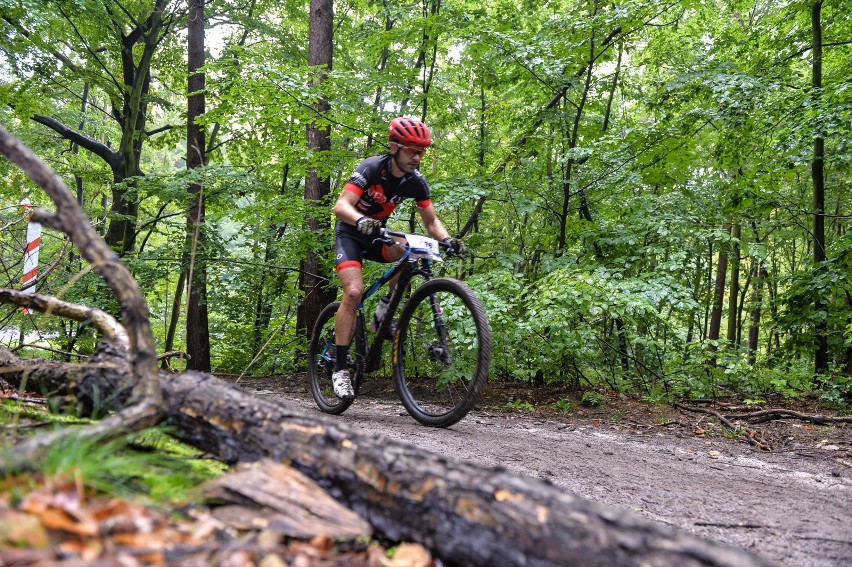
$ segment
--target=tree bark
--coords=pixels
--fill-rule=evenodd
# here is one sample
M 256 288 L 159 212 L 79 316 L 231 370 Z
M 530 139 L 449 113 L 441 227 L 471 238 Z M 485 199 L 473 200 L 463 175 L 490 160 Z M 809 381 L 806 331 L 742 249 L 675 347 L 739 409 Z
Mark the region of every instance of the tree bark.
M 738 302 L 740 295 L 740 247 L 739 243 L 741 235 L 741 229 L 738 222 L 733 222 L 731 229 L 732 240 L 731 244 L 730 265 L 730 287 L 728 295 L 728 310 L 727 333 L 727 340 L 730 347 L 735 348 L 738 346 L 739 314 Z
M 314 323 L 323 307 L 335 298 L 327 284 L 330 278 L 324 277 L 316 251 L 310 251 L 302 261 L 300 266 L 299 287 L 303 294 L 303 301 L 297 312 L 297 328 L 303 336 L 308 337 Z M 326 76 L 325 72 L 332 69 L 333 9 L 333 0 L 310 0 L 310 31 L 308 61 L 309 67 L 323 69 L 315 72 L 312 83 L 323 82 Z M 304 198 L 312 208 L 319 208 L 330 193 L 330 181 L 326 173 L 319 174 L 315 166 L 309 170 L 305 180 Z M 315 121 L 307 126 L 307 146 L 314 155 L 320 155 L 330 149 L 330 127 Z M 318 216 L 310 215 L 306 219 L 307 228 L 313 232 L 328 226 L 327 221 L 321 221 Z M 321 117 L 330 108 L 327 99 L 319 98 L 315 106 L 317 115 Z
M 813 188 L 814 205 L 813 256 L 815 267 L 819 268 L 820 264 L 826 260 L 825 245 L 825 190 L 824 167 L 824 139 L 821 129 L 821 122 L 817 120 L 817 131 L 813 133 L 814 138 L 813 153 L 811 168 Z M 822 53 L 821 0 L 816 0 L 812 6 L 813 60 L 812 67 L 812 98 L 815 110 L 819 113 L 820 93 L 822 86 Z M 817 319 L 815 333 L 814 371 L 818 374 L 825 374 L 828 370 L 827 301 L 821 291 L 815 301 L 814 309 Z
M 186 368 L 207 372 L 211 370 L 207 297 L 207 281 L 206 240 L 204 231 L 205 215 L 205 196 L 202 182 L 191 182 L 188 189 L 192 203 L 187 215 L 187 230 L 186 239 L 189 261 L 185 268 L 188 272 L 186 336 L 188 360 Z M 205 33 L 204 0 L 188 0 L 188 91 L 187 170 L 202 169 L 206 161 L 204 131 L 198 121 L 205 113 L 205 74 L 201 70 L 205 62 Z
M 850 346 L 845 349 L 845 360 L 843 365 L 846 376 L 852 376 L 852 346 Z M 848 315 L 847 322 L 850 327 L 852 327 L 852 294 L 848 289 L 845 293 L 845 303 Z
M 755 286 L 752 298 L 752 307 L 750 313 L 750 321 L 748 333 L 748 347 L 747 362 L 749 366 L 753 366 L 756 362 L 757 353 L 759 344 L 759 336 L 762 308 L 764 282 L 766 278 L 766 270 L 762 260 L 755 260 L 753 271 L 753 275 L 755 280 Z
M 728 258 L 725 246 L 720 246 L 719 251 L 716 272 L 716 278 L 713 292 L 712 307 L 710 318 L 710 325 L 707 337 L 709 341 L 718 341 L 720 334 L 721 322 L 723 309 Z M 715 355 L 708 359 L 709 367 L 715 367 L 717 363 Z M 726 233 L 730 234 L 731 226 L 728 222 L 724 224 L 723 229 Z M 709 346 L 711 352 L 715 353 L 717 349 L 714 343 Z
M 172 302 L 172 308 L 170 313 L 168 326 L 164 344 L 164 352 L 169 352 L 173 350 L 175 336 L 180 318 L 180 307 L 182 303 L 182 296 L 186 281 L 186 271 L 181 267 Z M 167 368 L 168 362 L 163 360 L 163 368 Z

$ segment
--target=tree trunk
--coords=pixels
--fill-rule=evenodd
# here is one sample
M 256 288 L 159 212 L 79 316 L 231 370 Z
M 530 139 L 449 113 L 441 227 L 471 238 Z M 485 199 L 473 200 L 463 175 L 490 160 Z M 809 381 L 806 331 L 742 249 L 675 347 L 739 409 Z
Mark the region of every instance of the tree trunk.
M 126 188 L 120 182 L 127 178 L 142 175 L 140 164 L 148 113 L 148 96 L 151 80 L 151 65 L 155 51 L 160 44 L 162 36 L 170 32 L 172 21 L 163 18 L 169 0 L 156 0 L 147 17 L 139 18 L 137 27 L 127 30 L 121 30 L 121 54 L 123 83 L 121 108 L 113 108 L 113 113 L 119 121 L 122 129 L 122 135 L 119 145 L 116 165 L 113 169 L 115 184 L 112 192 L 113 196 L 112 211 L 119 216 L 110 221 L 106 236 L 107 244 L 123 255 L 135 250 L 136 226 L 139 201 L 128 194 L 135 194 L 135 182 Z
M 188 189 L 191 205 L 187 215 L 187 247 L 189 251 L 188 273 L 186 336 L 188 360 L 186 368 L 206 372 L 211 370 L 207 292 L 206 238 L 204 233 L 205 213 L 205 197 L 203 183 L 191 182 Z M 188 101 L 187 168 L 191 170 L 203 168 L 205 164 L 205 132 L 198 122 L 205 112 L 205 73 L 200 70 L 205 63 L 205 37 L 204 0 L 188 0 Z
M 303 301 L 297 313 L 297 328 L 305 337 L 309 336 L 313 325 L 323 307 L 334 299 L 334 292 L 329 290 L 328 282 L 330 278 L 324 277 L 316 251 L 310 251 L 301 263 L 299 285 L 303 295 Z M 310 31 L 308 61 L 309 67 L 331 70 L 332 66 L 333 12 L 333 0 L 310 0 Z M 330 182 L 326 173 L 320 176 L 315 166 L 309 170 L 305 180 L 304 198 L 314 210 L 324 210 L 324 201 L 330 192 Z M 320 126 L 316 121 L 307 126 L 307 144 L 310 151 L 316 156 L 330 150 L 330 126 Z M 327 221 L 318 220 L 327 215 L 319 213 L 307 217 L 305 221 L 308 229 L 313 232 L 328 226 Z M 321 116 L 330 109 L 327 99 L 320 98 L 315 105 L 317 113 Z M 326 79 L 325 71 L 317 71 L 311 83 L 322 82 Z
M 611 111 L 615 93 L 617 88 L 622 62 L 624 47 L 624 42 L 619 42 L 616 68 L 613 77 L 612 85 L 607 100 L 607 104 L 602 127 L 602 131 L 607 132 L 610 120 Z
M 694 283 L 692 291 L 693 297 L 698 305 L 702 303 L 700 299 L 704 279 L 703 274 L 702 262 L 700 254 L 695 254 L 695 261 Z M 695 328 L 699 326 L 699 334 L 700 336 L 701 315 L 693 313 L 689 315 L 689 323 L 685 343 L 691 343 L 694 338 Z M 696 322 L 696 316 L 698 319 Z
M 180 318 L 180 308 L 182 301 L 182 296 L 186 281 L 186 270 L 181 268 L 172 303 L 172 307 L 169 319 L 169 323 L 164 345 L 164 352 L 171 352 L 174 348 L 174 340 L 177 328 Z M 168 361 L 163 361 L 162 368 L 168 367 Z
M 719 340 L 724 300 L 728 258 L 725 246 L 720 246 L 718 257 L 715 282 L 712 301 L 712 309 L 710 315 L 710 324 L 707 338 L 710 342 Z M 709 367 L 715 367 L 717 363 L 715 355 L 708 359 Z M 726 233 L 730 234 L 731 226 L 728 222 L 724 224 L 723 229 Z M 711 352 L 716 353 L 716 345 L 712 343 L 709 347 Z
M 846 376 L 852 376 L 852 346 L 850 346 L 845 349 L 845 356 L 844 369 Z M 845 302 L 847 309 L 847 313 L 849 313 L 847 321 L 849 326 L 852 327 L 852 293 L 845 291 Z
M 814 263 L 817 268 L 826 260 L 825 245 L 825 200 L 824 157 L 824 139 L 821 130 L 821 122 L 817 120 L 817 131 L 813 133 L 814 139 L 812 167 L 812 176 L 814 203 L 813 252 Z M 821 0 L 813 2 L 812 11 L 813 53 L 812 76 L 812 92 L 814 107 L 819 113 L 820 92 L 822 85 L 822 55 Z M 821 292 L 815 302 L 814 309 L 817 319 L 816 325 L 814 369 L 817 374 L 825 374 L 828 370 L 827 305 L 826 299 Z
M 759 344 L 759 335 L 763 294 L 763 288 L 766 272 L 763 262 L 759 260 L 755 260 L 755 264 L 753 270 L 753 274 L 755 281 L 755 285 L 752 300 L 752 306 L 750 314 L 750 321 L 748 335 L 748 349 L 747 362 L 749 366 L 753 366 L 756 362 L 756 358 Z
M 730 283 L 728 309 L 727 334 L 727 340 L 730 347 L 736 348 L 739 345 L 737 340 L 739 325 L 739 319 L 738 315 L 739 311 L 738 304 L 740 293 L 740 249 L 739 242 L 741 234 L 740 226 L 738 222 L 733 222 L 731 229 L 732 238 L 730 260 Z

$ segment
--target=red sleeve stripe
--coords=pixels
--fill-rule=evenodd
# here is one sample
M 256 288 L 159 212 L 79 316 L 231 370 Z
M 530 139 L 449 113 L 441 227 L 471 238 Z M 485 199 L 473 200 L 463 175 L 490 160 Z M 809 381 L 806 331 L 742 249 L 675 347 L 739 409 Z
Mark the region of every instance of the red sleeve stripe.
M 352 183 L 346 183 L 343 188 L 343 190 L 351 192 L 355 194 L 360 197 L 363 193 L 363 189 Z
M 336 270 L 339 272 L 344 269 L 353 268 L 362 269 L 362 266 L 360 262 L 351 260 L 342 262 L 336 266 Z
M 417 204 L 416 202 L 418 208 L 425 208 L 431 205 L 432 203 L 431 199 L 427 199 L 422 201 L 417 201 Z

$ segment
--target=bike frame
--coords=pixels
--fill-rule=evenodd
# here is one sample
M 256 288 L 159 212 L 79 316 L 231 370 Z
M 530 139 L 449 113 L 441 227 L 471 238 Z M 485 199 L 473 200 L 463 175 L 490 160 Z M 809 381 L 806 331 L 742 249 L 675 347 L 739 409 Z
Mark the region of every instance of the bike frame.
M 393 316 L 399 307 L 406 289 L 414 277 L 420 275 L 427 281 L 433 279 L 432 266 L 432 261 L 426 258 L 411 258 L 412 250 L 406 246 L 394 241 L 394 245 L 401 246 L 404 250 L 403 256 L 378 278 L 363 294 L 357 310 L 358 323 L 356 327 L 356 332 L 361 334 L 362 344 L 367 345 L 363 366 L 358 365 L 358 379 L 364 372 L 372 372 L 378 369 L 381 364 L 382 347 L 392 323 Z M 372 343 L 367 343 L 364 309 L 365 302 L 374 295 L 387 283 L 399 274 L 399 281 L 391 295 L 389 301 L 387 313 L 382 320 L 376 332 Z M 442 342 L 447 338 L 436 297 L 432 297 L 432 309 L 438 331 Z M 406 234 L 387 231 L 388 236 L 404 236 Z

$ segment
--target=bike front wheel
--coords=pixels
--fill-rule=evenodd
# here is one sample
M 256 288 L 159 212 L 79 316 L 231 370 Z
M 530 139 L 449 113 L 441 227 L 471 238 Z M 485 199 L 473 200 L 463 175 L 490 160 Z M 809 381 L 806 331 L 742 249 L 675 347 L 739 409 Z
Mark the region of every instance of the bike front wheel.
M 353 400 L 346 400 L 338 398 L 334 393 L 332 381 L 336 358 L 335 335 L 335 323 L 339 302 L 335 302 L 328 305 L 322 310 L 316 322 L 312 332 L 309 348 L 308 372 L 310 391 L 318 406 L 323 412 L 336 415 L 342 413 L 352 404 Z M 355 348 L 350 348 L 347 366 L 356 391 L 360 378 L 360 372 L 363 358 L 360 354 L 363 350 L 363 342 L 357 338 L 360 334 L 356 328 L 355 339 L 352 344 Z
M 401 313 L 393 344 L 393 363 L 395 387 L 404 407 L 413 418 L 426 426 L 447 427 L 458 422 L 472 409 L 484 390 L 490 367 L 491 343 L 490 330 L 483 306 L 471 289 L 461 281 L 447 278 L 436 278 L 425 283 L 414 292 Z

